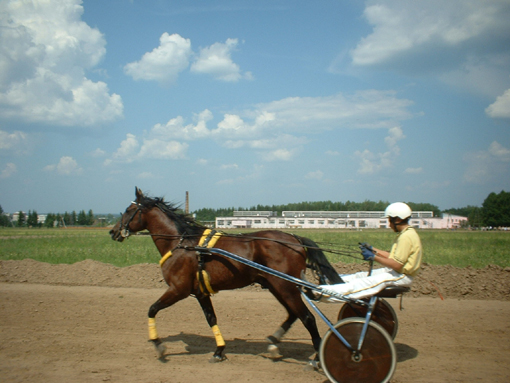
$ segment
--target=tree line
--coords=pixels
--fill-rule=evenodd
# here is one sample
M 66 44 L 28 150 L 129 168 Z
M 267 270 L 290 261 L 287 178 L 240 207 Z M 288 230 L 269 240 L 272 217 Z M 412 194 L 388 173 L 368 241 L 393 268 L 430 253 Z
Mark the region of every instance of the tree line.
M 17 218 L 15 221 L 11 221 L 10 217 L 6 216 L 1 206 L 0 207 L 0 226 L 31 227 L 45 227 L 49 228 L 71 226 L 93 226 L 96 222 L 96 217 L 91 209 L 87 213 L 83 210 L 77 213 L 74 211 L 70 213 L 66 212 L 62 214 L 58 213 L 57 214 L 51 213 L 47 214 L 44 222 L 39 222 L 39 214 L 34 210 L 29 210 L 26 214 L 20 210 L 17 214 Z
M 193 214 L 199 222 L 213 221 L 218 217 L 232 217 L 234 211 L 269 211 L 276 212 L 279 216 L 284 211 L 384 211 L 390 202 L 385 201 L 372 201 L 366 200 L 362 202 L 347 201 L 343 202 L 323 201 L 292 203 L 280 205 L 258 205 L 247 208 L 222 208 L 218 209 L 204 208 L 196 210 Z M 493 192 L 489 194 L 480 207 L 474 206 L 469 206 L 461 208 L 452 208 L 441 211 L 435 204 L 407 202 L 413 211 L 432 211 L 435 217 L 445 213 L 467 217 L 470 227 L 510 227 L 510 192 L 501 191 L 497 194 Z M 75 225 L 86 226 L 98 224 L 98 220 L 90 209 L 88 213 L 83 210 L 78 213 L 74 211 L 70 213 L 58 214 L 48 213 L 44 225 L 37 222 L 37 211 L 31 211 L 26 215 L 20 211 L 17 222 L 11 222 L 10 218 L 4 214 L 2 207 L 0 205 L 0 226 L 14 226 L 48 227 L 71 226 Z M 106 223 L 113 223 L 119 217 L 109 214 L 105 217 Z
M 498 195 L 494 192 L 490 193 L 484 201 L 481 207 L 469 206 L 463 208 L 451 209 L 446 210 L 447 213 L 468 217 L 469 224 L 473 227 L 491 227 L 495 228 L 500 227 L 510 227 L 510 192 L 501 191 Z
M 501 191 L 499 194 L 491 193 L 484 201 L 481 207 L 471 206 L 460 208 L 452 208 L 441 211 L 438 206 L 428 203 L 421 203 L 407 202 L 413 211 L 432 211 L 435 217 L 439 217 L 444 213 L 467 217 L 469 226 L 474 227 L 510 227 L 510 192 Z M 343 202 L 322 201 L 293 203 L 282 205 L 258 205 L 247 208 L 232 208 L 214 209 L 206 208 L 200 209 L 194 212 L 197 220 L 202 222 L 209 221 L 214 221 L 216 217 L 228 217 L 232 216 L 234 211 L 271 211 L 281 215 L 282 211 L 384 211 L 389 204 L 389 201 L 380 201 L 376 202 L 367 200 L 362 202 L 355 202 L 351 201 Z
M 247 208 L 243 208 L 211 209 L 206 208 L 198 210 L 194 212 L 198 221 L 214 221 L 216 217 L 225 217 L 232 216 L 234 211 L 267 211 L 276 212 L 279 216 L 284 211 L 384 211 L 390 202 L 382 201 L 375 202 L 367 200 L 363 202 L 355 202 L 351 201 L 343 202 L 321 201 L 293 203 L 281 205 L 258 205 Z M 433 211 L 435 215 L 441 215 L 441 210 L 437 206 L 426 203 L 419 203 L 407 202 L 413 211 Z

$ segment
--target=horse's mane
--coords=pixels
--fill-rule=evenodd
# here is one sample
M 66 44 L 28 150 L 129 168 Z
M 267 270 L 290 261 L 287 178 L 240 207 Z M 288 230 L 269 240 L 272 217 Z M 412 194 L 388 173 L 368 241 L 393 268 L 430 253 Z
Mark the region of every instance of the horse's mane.
M 159 208 L 168 218 L 174 222 L 179 233 L 180 234 L 197 235 L 201 234 L 206 227 L 199 223 L 191 216 L 183 212 L 180 206 L 170 202 L 164 201 L 164 199 L 159 197 L 153 197 L 143 196 L 141 200 L 139 201 L 141 205 L 149 209 L 155 207 Z

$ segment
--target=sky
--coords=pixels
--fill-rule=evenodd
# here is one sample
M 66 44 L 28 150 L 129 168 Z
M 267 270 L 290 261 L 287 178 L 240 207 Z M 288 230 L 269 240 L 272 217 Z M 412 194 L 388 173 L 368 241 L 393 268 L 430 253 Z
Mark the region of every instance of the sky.
M 510 190 L 510 0 L 374 0 L 258 1 L 71 0 L 0 0 L 0 206 L 7 212 L 35 210 L 39 213 L 92 210 L 96 213 L 120 213 L 132 202 L 136 186 L 146 193 L 182 205 L 188 192 L 191 212 L 202 208 L 247 208 L 258 205 L 276 205 L 309 201 L 404 201 L 433 204 L 442 209 L 481 205 L 489 193 Z

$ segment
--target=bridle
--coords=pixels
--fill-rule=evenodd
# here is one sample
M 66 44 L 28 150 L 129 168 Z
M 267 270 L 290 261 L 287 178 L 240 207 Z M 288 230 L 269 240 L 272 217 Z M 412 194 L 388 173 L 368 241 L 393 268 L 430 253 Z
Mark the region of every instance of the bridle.
M 132 201 L 131 205 L 136 205 L 136 209 L 129 219 L 125 222 L 125 225 L 121 217 L 120 228 L 120 235 L 124 238 L 126 238 L 130 236 L 129 226 L 130 224 L 133 220 L 136 215 L 140 212 L 140 216 L 139 219 L 141 223 L 141 211 L 143 206 L 140 203 Z M 127 213 L 127 208 L 126 211 Z

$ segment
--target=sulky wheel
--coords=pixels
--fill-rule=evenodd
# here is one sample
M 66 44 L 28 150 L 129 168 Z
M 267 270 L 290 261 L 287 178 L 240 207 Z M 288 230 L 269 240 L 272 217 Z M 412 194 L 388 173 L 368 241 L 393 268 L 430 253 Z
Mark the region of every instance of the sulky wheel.
M 393 308 L 386 300 L 379 298 L 376 304 L 372 314 L 371 320 L 377 323 L 383 327 L 394 340 L 398 330 L 398 321 L 397 316 Z M 367 307 L 362 306 L 351 303 L 345 303 L 341 308 L 338 315 L 338 320 L 340 320 L 352 317 L 365 317 L 367 312 Z
M 359 353 L 351 352 L 332 331 L 328 330 L 321 343 L 319 353 L 321 366 L 329 380 L 334 383 L 349 382 L 365 382 L 370 383 L 389 382 L 395 371 L 397 358 L 396 350 L 392 340 L 386 331 L 378 324 L 370 321 L 362 348 Z M 358 342 L 365 322 L 365 318 L 348 318 L 336 323 L 335 327 L 353 348 L 357 348 Z

